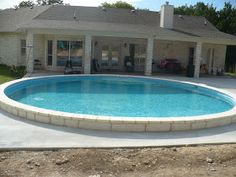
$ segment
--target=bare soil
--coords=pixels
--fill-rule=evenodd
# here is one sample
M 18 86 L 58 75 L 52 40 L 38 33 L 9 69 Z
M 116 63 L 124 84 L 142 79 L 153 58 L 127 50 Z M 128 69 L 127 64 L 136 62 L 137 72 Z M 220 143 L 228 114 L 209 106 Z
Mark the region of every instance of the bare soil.
M 122 149 L 72 149 L 48 151 L 22 151 L 0 152 L 0 176 L 5 177 L 34 177 L 38 176 L 47 177 L 71 177 L 75 176 L 90 177 L 150 177 L 154 176 L 167 177 L 192 176 L 190 177 L 201 176 L 228 177 L 236 177 L 236 145 L 213 145 L 211 146 L 179 147 L 163 148 Z

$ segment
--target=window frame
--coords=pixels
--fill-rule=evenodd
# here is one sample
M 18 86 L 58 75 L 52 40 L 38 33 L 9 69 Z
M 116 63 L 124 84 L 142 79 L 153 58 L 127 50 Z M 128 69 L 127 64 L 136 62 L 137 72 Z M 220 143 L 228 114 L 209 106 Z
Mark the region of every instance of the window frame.
M 20 49 L 21 56 L 26 56 L 27 49 L 26 44 L 26 40 L 24 39 L 20 39 L 20 47 L 21 51 Z M 24 45 L 23 46 L 23 44 L 24 44 Z M 24 51 L 24 52 L 23 53 L 23 51 Z

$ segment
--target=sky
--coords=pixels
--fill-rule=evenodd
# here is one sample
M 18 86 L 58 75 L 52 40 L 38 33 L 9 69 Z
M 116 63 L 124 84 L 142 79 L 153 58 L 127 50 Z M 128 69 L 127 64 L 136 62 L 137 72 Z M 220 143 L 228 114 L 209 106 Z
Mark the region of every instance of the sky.
M 203 3 L 214 4 L 212 5 L 218 8 L 216 9 L 220 9 L 224 7 L 224 2 L 231 2 L 235 7 L 236 5 L 236 0 L 192 0 L 188 1 L 174 0 L 169 0 L 169 2 L 170 4 L 175 6 L 176 7 L 187 4 L 188 5 L 193 5 L 200 1 L 205 2 Z M 164 3 L 168 0 L 122 0 L 133 5 L 137 8 L 146 8 L 150 10 L 159 11 L 161 6 L 161 5 L 166 4 Z M 101 3 L 106 2 L 113 3 L 119 0 L 63 0 L 64 3 L 69 3 L 70 5 L 85 6 L 99 6 Z M 14 6 L 15 5 L 19 4 L 22 0 L 0 0 L 0 9 L 10 8 Z

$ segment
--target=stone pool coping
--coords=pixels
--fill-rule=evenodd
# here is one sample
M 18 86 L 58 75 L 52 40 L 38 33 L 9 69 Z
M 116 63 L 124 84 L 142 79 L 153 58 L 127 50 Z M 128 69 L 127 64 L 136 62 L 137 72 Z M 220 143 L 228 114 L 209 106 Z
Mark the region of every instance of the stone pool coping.
M 123 117 L 101 116 L 90 115 L 69 113 L 57 111 L 49 110 L 28 105 L 17 102 L 7 97 L 4 92 L 5 88 L 13 84 L 24 80 L 28 80 L 47 77 L 61 77 L 65 75 L 55 75 L 53 76 L 49 76 L 29 78 L 25 78 L 13 81 L 0 85 L 0 108 L 10 113 L 19 117 L 39 122 L 62 126 L 85 129 L 100 130 L 114 131 L 137 132 L 160 132 L 173 131 L 190 130 L 194 130 L 215 127 L 231 124 L 236 122 L 236 105 L 231 110 L 224 112 L 215 114 L 198 116 L 180 117 L 157 118 L 135 117 L 131 119 L 130 117 Z M 155 79 L 167 81 L 173 81 L 173 82 L 190 84 L 203 87 L 217 91 L 225 94 L 231 97 L 236 100 L 236 95 L 230 92 L 203 84 L 193 83 L 194 82 L 179 81 L 171 79 L 165 79 L 156 77 L 142 76 L 118 75 L 96 74 L 98 75 L 79 75 L 81 77 L 86 76 L 104 76 L 127 77 L 133 77 Z M 77 75 L 72 75 L 69 77 L 74 77 L 79 76 Z

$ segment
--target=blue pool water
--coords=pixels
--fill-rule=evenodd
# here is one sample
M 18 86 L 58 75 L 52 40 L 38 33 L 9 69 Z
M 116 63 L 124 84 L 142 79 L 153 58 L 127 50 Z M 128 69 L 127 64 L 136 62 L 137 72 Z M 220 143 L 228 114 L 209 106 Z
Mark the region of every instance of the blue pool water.
M 226 111 L 232 109 L 236 102 L 228 96 L 223 94 L 206 88 L 194 86 L 194 85 L 154 79 L 106 76 L 62 76 L 60 77 L 39 78 L 31 80 L 23 81 L 12 85 L 5 89 L 5 94 L 12 99 L 19 102 L 37 107 L 53 110 L 73 113 L 109 116 L 142 117 L 168 117 L 193 116 L 217 113 Z

